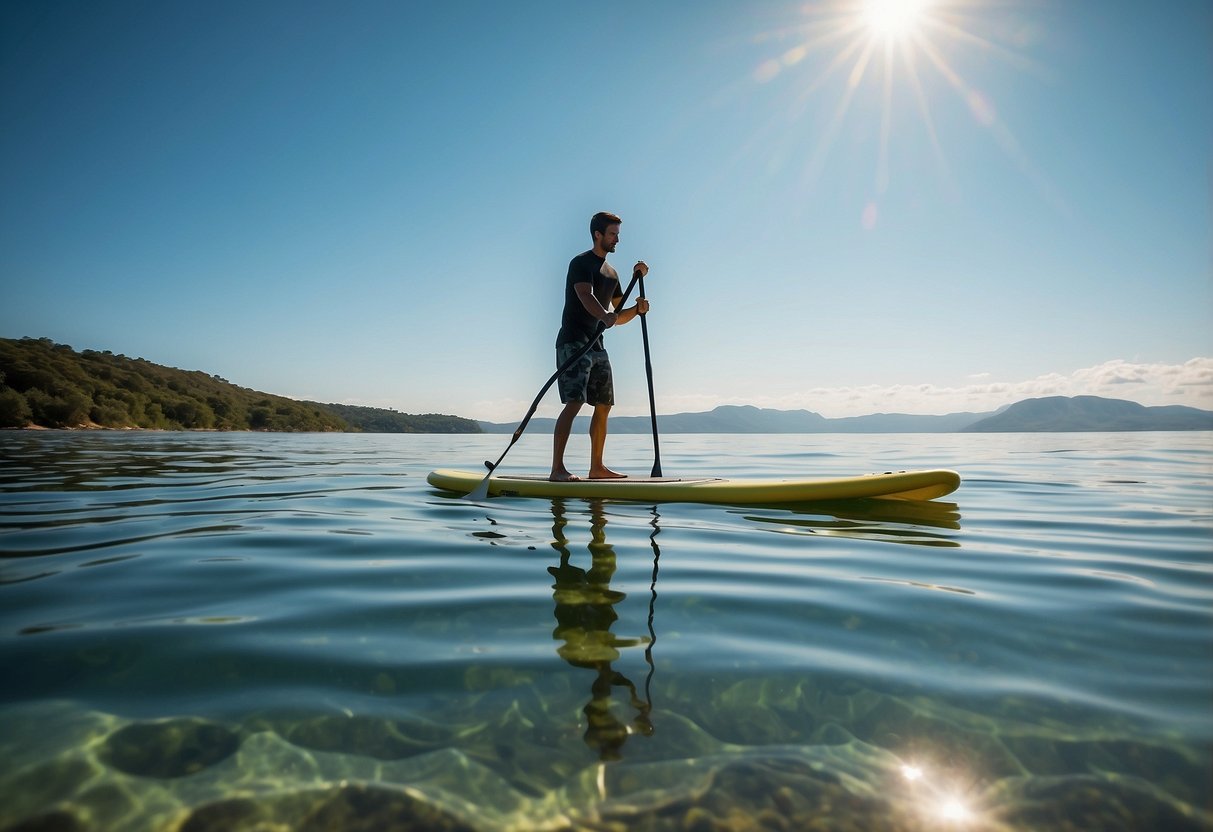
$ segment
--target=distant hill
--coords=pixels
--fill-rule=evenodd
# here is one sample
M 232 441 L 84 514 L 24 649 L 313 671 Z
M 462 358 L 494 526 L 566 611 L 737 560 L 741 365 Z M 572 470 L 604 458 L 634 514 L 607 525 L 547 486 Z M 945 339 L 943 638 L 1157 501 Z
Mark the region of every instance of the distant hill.
M 1164 431 L 1213 430 L 1213 412 L 1182 406 L 1167 406 L 1149 407 L 1130 401 L 1088 396 L 1052 397 L 1024 400 L 995 415 L 980 420 L 964 428 L 965 432 L 1003 432 Z
M 177 430 L 353 431 L 380 432 L 481 432 L 472 420 L 433 415 L 411 416 L 392 411 L 304 402 L 240 387 L 214 375 L 162 366 L 142 359 L 89 350 L 79 352 L 49 339 L 0 339 L 0 427 L 97 428 L 135 428 Z
M 706 412 L 659 415 L 658 424 L 661 433 L 893 433 L 1020 432 L 1213 430 L 1213 412 L 1183 406 L 1147 407 L 1132 402 L 1089 396 L 1027 400 L 991 413 L 957 413 L 942 415 L 880 414 L 830 419 L 806 410 L 784 411 L 744 406 L 722 406 Z M 651 418 L 643 417 L 611 417 L 611 433 L 625 434 L 650 433 Z M 512 433 L 517 423 L 479 422 L 486 433 Z M 531 420 L 531 430 L 551 433 L 554 419 L 536 419 Z M 588 427 L 588 417 L 579 417 L 574 429 L 583 433 Z
M 818 432 L 829 420 L 816 413 L 806 410 L 784 411 L 746 406 L 725 405 L 703 413 L 684 413 L 659 416 L 659 427 L 672 433 L 805 433 Z M 643 416 L 611 420 L 611 430 L 641 433 L 651 432 L 651 417 Z M 616 427 L 616 421 L 624 422 L 624 426 Z
M 354 430 L 371 433 L 483 433 L 481 427 L 473 420 L 455 416 L 435 414 L 405 414 L 395 410 L 339 404 L 328 404 L 307 402 L 341 417 Z
M 659 431 L 663 433 L 768 433 L 785 434 L 821 433 L 932 433 L 955 432 L 991 414 L 960 413 L 937 416 L 926 416 L 906 414 L 879 414 L 831 419 L 807 410 L 784 411 L 746 406 L 727 405 L 705 412 L 683 413 L 657 416 Z M 651 433 L 651 418 L 647 416 L 611 417 L 610 431 L 619 434 Z M 486 433 L 512 433 L 517 423 L 479 422 Z M 530 423 L 531 429 L 550 433 L 554 428 L 554 418 L 535 418 Z M 583 432 L 588 429 L 588 417 L 579 416 L 573 430 Z

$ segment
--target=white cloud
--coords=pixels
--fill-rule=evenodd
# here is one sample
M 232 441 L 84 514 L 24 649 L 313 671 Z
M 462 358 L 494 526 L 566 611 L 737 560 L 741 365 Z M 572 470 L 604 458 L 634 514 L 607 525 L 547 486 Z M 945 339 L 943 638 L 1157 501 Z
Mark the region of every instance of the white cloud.
M 953 386 L 930 384 L 868 385 L 855 387 L 817 388 L 800 393 L 773 397 L 757 397 L 746 400 L 698 395 L 663 400 L 658 404 L 662 413 L 710 409 L 718 404 L 749 404 L 777 409 L 808 409 L 829 417 L 855 416 L 883 412 L 938 414 L 967 411 L 986 412 L 1028 398 L 1089 395 L 1127 399 L 1146 405 L 1180 404 L 1208 409 L 1213 407 L 1213 357 L 1200 357 L 1181 364 L 1138 363 L 1116 360 L 1066 374 L 1050 373 L 1022 381 L 998 381 L 989 372 L 970 376 L 972 383 Z

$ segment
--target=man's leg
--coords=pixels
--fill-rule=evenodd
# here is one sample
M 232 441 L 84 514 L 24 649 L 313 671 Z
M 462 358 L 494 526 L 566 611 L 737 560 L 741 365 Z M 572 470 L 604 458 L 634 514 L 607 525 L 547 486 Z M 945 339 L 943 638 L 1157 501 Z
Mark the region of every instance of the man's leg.
M 564 461 L 564 455 L 574 420 L 587 398 L 587 386 L 592 363 L 588 356 L 583 356 L 558 377 L 558 387 L 564 407 L 555 424 L 553 434 L 553 454 L 550 480 L 559 482 L 579 480 L 567 468 Z M 567 343 L 556 346 L 556 365 L 561 368 L 585 344 Z
M 615 472 L 606 467 L 603 462 L 603 457 L 607 432 L 608 419 L 611 405 L 594 405 L 594 410 L 591 420 L 590 428 L 591 452 L 589 476 L 593 478 L 623 478 L 627 475 Z
M 626 475 L 615 472 L 606 467 L 603 460 L 604 451 L 608 428 L 608 417 L 614 402 L 613 377 L 609 357 L 604 349 L 591 352 L 592 361 L 587 386 L 587 400 L 594 408 L 590 428 L 591 451 L 589 475 L 592 478 L 620 478 Z
M 564 454 L 571 431 L 574 419 L 582 407 L 583 401 L 569 401 L 564 407 L 556 422 L 553 433 L 553 454 L 552 467 L 549 479 L 556 482 L 573 481 L 579 479 L 568 471 L 564 462 Z

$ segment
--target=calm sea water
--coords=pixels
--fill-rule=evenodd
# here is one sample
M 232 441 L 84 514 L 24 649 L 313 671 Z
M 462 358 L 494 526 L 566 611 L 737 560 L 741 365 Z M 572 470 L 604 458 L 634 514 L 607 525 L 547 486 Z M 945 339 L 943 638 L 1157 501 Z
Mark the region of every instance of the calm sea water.
M 665 474 L 745 476 L 840 475 L 924 467 L 954 467 L 965 480 L 950 500 L 743 507 L 505 498 L 476 504 L 433 491 L 423 479 L 434 466 L 475 467 L 504 448 L 506 437 L 15 432 L 0 437 L 0 829 L 204 831 L 450 829 L 1213 829 L 1213 434 L 862 435 L 664 437 Z M 612 436 L 608 461 L 635 474 L 648 472 L 650 438 Z M 510 471 L 543 470 L 550 440 L 528 435 L 506 458 Z

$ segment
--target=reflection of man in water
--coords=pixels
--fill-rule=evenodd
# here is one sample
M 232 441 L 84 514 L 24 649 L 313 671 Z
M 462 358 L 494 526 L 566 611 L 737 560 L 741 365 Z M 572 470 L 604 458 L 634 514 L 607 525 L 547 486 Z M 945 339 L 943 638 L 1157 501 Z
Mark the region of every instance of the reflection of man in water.
M 588 571 L 573 565 L 563 529 L 567 522 L 562 501 L 554 500 L 553 546 L 561 555 L 560 565 L 547 568 L 555 580 L 554 593 L 556 626 L 552 637 L 563 642 L 556 652 L 571 665 L 596 670 L 596 676 L 591 686 L 591 698 L 583 710 L 587 718 L 585 742 L 597 751 L 603 761 L 620 760 L 622 747 L 631 733 L 651 734 L 653 730 L 649 717 L 651 705 L 640 698 L 635 685 L 610 664 L 620 656 L 618 648 L 643 644 L 643 639 L 620 639 L 609 631 L 618 617 L 613 607 L 627 595 L 610 589 L 609 582 L 616 569 L 615 552 L 605 539 L 605 519 L 600 501 L 591 502 L 592 520 L 591 565 Z M 627 688 L 630 704 L 638 713 L 629 726 L 611 710 L 613 687 Z

